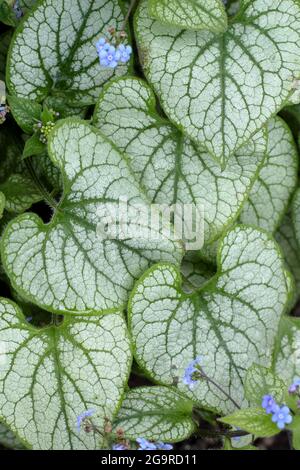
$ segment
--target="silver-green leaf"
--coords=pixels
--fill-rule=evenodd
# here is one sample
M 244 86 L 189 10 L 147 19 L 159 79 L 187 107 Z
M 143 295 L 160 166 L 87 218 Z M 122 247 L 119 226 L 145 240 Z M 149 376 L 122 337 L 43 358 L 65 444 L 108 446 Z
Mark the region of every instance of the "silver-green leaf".
M 99 436 L 77 431 L 76 426 L 76 417 L 88 409 L 94 410 L 93 420 L 95 425 L 103 430 L 105 419 L 112 420 L 120 403 L 131 365 L 131 351 L 125 322 L 120 312 L 112 314 L 92 316 L 88 318 L 79 317 L 66 319 L 61 325 L 42 328 L 35 328 L 27 322 L 17 305 L 3 297 L 0 301 L 0 344 L 3 352 L 0 370 L 0 420 L 7 424 L 29 448 L 46 450 L 65 449 L 97 449 L 99 444 Z
M 175 376 L 179 378 L 179 390 L 203 406 L 224 414 L 234 409 L 233 403 L 212 384 L 203 380 L 199 381 L 192 391 L 181 381 L 186 367 L 198 356 L 203 357 L 203 369 L 207 375 L 217 383 L 240 405 L 246 406 L 243 384 L 247 370 L 254 363 L 267 367 L 271 366 L 273 350 L 280 320 L 289 299 L 289 294 L 283 262 L 277 244 L 264 232 L 245 226 L 237 226 L 226 234 L 219 247 L 218 258 L 218 271 L 215 277 L 195 293 L 188 295 L 182 291 L 180 274 L 177 268 L 169 264 L 161 263 L 149 269 L 137 283 L 132 293 L 128 307 L 131 333 L 133 338 L 136 358 L 139 364 L 155 380 L 162 384 L 172 384 Z
M 64 190 L 61 200 L 55 209 L 50 223 L 46 224 L 35 214 L 27 213 L 13 220 L 7 227 L 1 241 L 2 257 L 3 264 L 13 286 L 23 297 L 49 311 L 58 312 L 87 313 L 121 308 L 125 307 L 134 282 L 153 263 L 164 260 L 179 264 L 182 256 L 181 243 L 170 239 L 169 229 L 159 229 L 151 239 L 138 237 L 125 239 L 102 237 L 98 232 L 98 227 L 106 211 L 97 211 L 107 205 L 118 209 L 121 198 L 126 197 L 129 205 L 141 204 L 148 209 L 150 204 L 132 174 L 127 161 L 110 141 L 85 121 L 70 118 L 60 121 L 52 132 L 48 141 L 48 151 L 52 161 L 60 170 L 62 174 Z M 150 219 L 144 225 L 150 227 Z
M 176 27 L 168 27 L 150 18 L 147 6 L 147 0 L 143 0 L 136 14 L 135 28 L 141 61 L 146 75 L 160 99 L 162 107 L 171 120 L 197 143 L 203 147 L 224 166 L 237 149 L 246 142 L 277 112 L 286 104 L 294 89 L 294 80 L 300 78 L 300 3 L 296 0 L 260 0 L 242 1 L 239 13 L 231 22 L 227 31 L 223 35 L 205 31 L 198 32 L 184 31 Z

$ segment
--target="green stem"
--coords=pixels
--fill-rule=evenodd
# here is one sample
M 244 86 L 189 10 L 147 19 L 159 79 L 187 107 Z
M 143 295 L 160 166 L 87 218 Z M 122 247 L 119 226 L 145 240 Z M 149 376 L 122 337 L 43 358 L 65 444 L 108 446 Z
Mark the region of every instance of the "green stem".
M 56 201 L 46 189 L 39 179 L 32 164 L 31 157 L 29 157 L 25 159 L 25 163 L 28 170 L 36 186 L 41 193 L 45 201 L 54 209 L 56 209 L 58 205 L 57 201 Z

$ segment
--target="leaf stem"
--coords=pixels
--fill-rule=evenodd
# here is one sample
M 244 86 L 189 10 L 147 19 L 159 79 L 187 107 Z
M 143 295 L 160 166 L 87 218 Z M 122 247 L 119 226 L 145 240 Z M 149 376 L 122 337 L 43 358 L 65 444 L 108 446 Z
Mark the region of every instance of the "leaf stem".
M 57 202 L 47 190 L 41 182 L 38 177 L 32 164 L 31 157 L 29 157 L 25 159 L 25 163 L 28 170 L 36 186 L 41 193 L 44 199 L 53 209 L 58 207 L 58 203 Z
M 131 0 L 131 2 L 126 15 L 122 26 L 121 31 L 125 31 L 126 26 L 130 16 L 137 1 L 138 0 Z

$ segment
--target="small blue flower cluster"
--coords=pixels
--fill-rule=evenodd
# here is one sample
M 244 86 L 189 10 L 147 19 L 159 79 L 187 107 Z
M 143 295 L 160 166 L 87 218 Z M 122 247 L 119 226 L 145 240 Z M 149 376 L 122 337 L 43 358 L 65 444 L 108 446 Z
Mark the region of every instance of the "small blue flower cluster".
M 194 387 L 196 383 L 201 377 L 201 371 L 202 357 L 198 356 L 196 359 L 191 362 L 185 370 L 185 372 L 183 378 L 183 383 L 188 386 L 192 390 Z
M 110 44 L 105 38 L 101 38 L 97 41 L 96 46 L 97 52 L 99 57 L 100 65 L 107 68 L 116 68 L 119 63 L 127 63 L 130 59 L 132 53 L 132 49 L 130 45 L 126 45 L 122 43 L 117 46 Z
M 138 444 L 139 445 L 138 450 L 172 450 L 173 448 L 174 447 L 170 444 L 166 444 L 162 442 L 157 442 L 155 443 L 151 442 L 144 438 L 139 438 L 136 440 Z
M 284 429 L 286 425 L 291 423 L 293 419 L 291 413 L 290 409 L 285 405 L 280 406 L 276 402 L 274 398 L 270 395 L 264 395 L 262 402 L 262 406 L 266 411 L 266 413 L 272 415 L 272 420 L 277 426 L 280 430 Z

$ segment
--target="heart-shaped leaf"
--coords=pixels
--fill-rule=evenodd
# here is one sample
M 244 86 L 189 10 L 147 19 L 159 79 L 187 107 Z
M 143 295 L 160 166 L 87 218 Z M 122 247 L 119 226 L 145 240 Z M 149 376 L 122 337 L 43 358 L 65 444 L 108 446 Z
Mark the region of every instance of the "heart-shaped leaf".
M 292 219 L 291 213 L 289 211 L 285 216 L 283 220 L 281 225 L 277 231 L 275 237 L 280 246 L 282 250 L 287 267 L 293 276 L 295 284 L 294 298 L 292 304 L 296 304 L 300 296 L 300 252 L 296 237 L 294 226 Z
M 0 218 L 2 217 L 5 206 L 5 197 L 3 193 L 1 191 L 0 194 Z
M 133 338 L 136 358 L 139 364 L 155 380 L 166 385 L 174 382 L 174 373 L 179 379 L 178 389 L 204 406 L 225 413 L 234 409 L 232 402 L 214 385 L 204 380 L 199 381 L 191 392 L 182 381 L 185 369 L 197 356 L 202 356 L 204 373 L 213 380 L 240 405 L 245 405 L 243 382 L 248 368 L 255 363 L 267 367 L 271 365 L 272 354 L 280 320 L 289 298 L 286 274 L 278 247 L 266 233 L 250 227 L 238 226 L 227 233 L 219 247 L 218 260 L 218 271 L 215 277 L 195 293 L 188 295 L 182 292 L 180 274 L 177 268 L 169 264 L 161 263 L 148 270 L 136 285 L 131 295 L 128 309 L 129 313 L 131 333 Z
M 164 24 L 177 26 L 186 29 L 196 30 L 207 29 L 216 32 L 223 32 L 227 27 L 227 15 L 222 0 L 186 0 L 182 1 L 178 0 L 148 0 L 150 16 L 155 18 Z
M 244 205 L 241 213 L 240 220 L 242 223 L 254 225 L 273 233 L 277 228 L 286 210 L 297 183 L 298 165 L 298 158 L 297 149 L 292 135 L 290 130 L 283 120 L 278 118 L 271 119 L 268 125 L 268 145 L 265 162 L 259 172 L 258 178 L 254 184 L 248 200 Z
M 270 415 L 268 415 L 264 409 L 260 408 L 246 408 L 238 411 L 231 415 L 224 418 L 220 419 L 221 422 L 226 423 L 239 428 L 250 433 L 259 437 L 270 437 L 279 433 L 280 432 L 276 424 L 272 422 Z
M 76 431 L 76 417 L 88 409 L 94 409 L 93 421 L 96 426 L 103 431 L 105 418 L 112 420 L 120 402 L 131 365 L 131 352 L 125 321 L 120 313 L 92 316 L 88 318 L 79 317 L 66 319 L 61 325 L 36 328 L 27 323 L 22 313 L 16 304 L 6 299 L 0 299 L 0 343 L 6 351 L 0 369 L 0 418 L 32 449 L 96 449 L 99 444 L 99 436 Z
M 135 27 L 140 56 L 146 76 L 154 88 L 167 115 L 175 123 L 193 139 L 201 145 L 224 166 L 231 155 L 264 125 L 287 101 L 293 90 L 294 79 L 300 78 L 300 6 L 297 0 L 262 0 L 242 1 L 239 13 L 231 22 L 227 31 L 223 34 L 216 34 L 205 31 L 201 32 L 183 31 L 176 27 L 168 27 L 150 18 L 147 6 L 147 0 L 142 0 L 136 16 Z
M 277 337 L 276 346 L 274 357 L 274 370 L 280 377 L 284 379 L 288 387 L 292 382 L 295 377 L 300 377 L 300 319 L 286 316 L 281 320 L 279 332 Z
M 158 387 L 141 387 L 130 390 L 125 397 L 114 424 L 115 431 L 119 428 L 123 429 L 126 439 L 135 440 L 141 436 L 152 441 L 159 441 L 176 442 L 181 441 L 187 438 L 195 431 L 196 427 L 192 417 L 192 413 L 193 405 L 191 401 L 181 395 L 174 389 L 156 386 Z
M 55 98 L 63 98 L 71 104 L 78 105 L 86 105 L 94 103 L 103 84 L 115 74 L 113 69 L 100 67 L 95 44 L 98 38 L 106 34 L 109 27 L 121 28 L 124 17 L 118 0 L 92 0 L 88 2 L 73 1 L 67 4 L 62 0 L 46 0 L 38 3 L 29 16 L 20 25 L 12 41 L 8 60 L 7 81 L 10 93 L 22 97 L 41 102 L 49 95 Z M 124 74 L 127 70 L 127 64 L 117 67 L 117 74 Z
M 203 261 L 197 252 L 188 252 L 185 256 L 182 262 L 181 267 L 181 272 L 183 283 L 182 287 L 186 293 L 190 293 L 196 290 L 206 282 L 210 280 L 215 274 L 214 264 L 210 264 Z
M 55 312 L 76 312 L 83 313 L 121 308 L 125 306 L 134 282 L 153 263 L 163 260 L 179 263 L 182 256 L 181 243 L 170 240 L 170 230 L 158 230 L 154 233 L 154 228 L 150 226 L 151 220 L 145 221 L 145 227 L 151 229 L 154 234 L 152 238 L 113 238 L 100 236 L 98 229 L 106 205 L 117 210 L 122 197 L 126 197 L 129 206 L 142 205 L 148 209 L 150 205 L 131 172 L 127 161 L 108 140 L 84 121 L 69 118 L 60 121 L 52 132 L 48 141 L 48 149 L 51 159 L 62 172 L 64 190 L 62 198 L 55 210 L 51 222 L 45 225 L 36 214 L 25 214 L 13 220 L 7 227 L 2 239 L 2 258 L 4 267 L 15 289 L 27 299 L 47 310 Z
M 245 395 L 249 402 L 253 405 L 261 406 L 264 395 L 272 395 L 277 403 L 282 403 L 285 395 L 286 389 L 286 385 L 283 380 L 274 374 L 271 369 L 270 369 L 254 364 L 248 371 L 246 376 L 244 385 L 245 391 Z
M 117 146 L 129 155 L 131 167 L 141 184 L 146 188 L 148 197 L 155 203 L 165 204 L 182 203 L 191 203 L 204 206 L 204 239 L 206 244 L 219 237 L 236 218 L 257 176 L 260 167 L 264 160 L 267 143 L 264 131 L 261 131 L 231 159 L 225 171 L 221 171 L 220 166 L 212 160 L 206 151 L 202 151 L 171 124 L 157 114 L 155 97 L 150 89 L 143 81 L 133 78 L 121 78 L 109 84 L 99 98 L 94 116 L 94 122 Z

